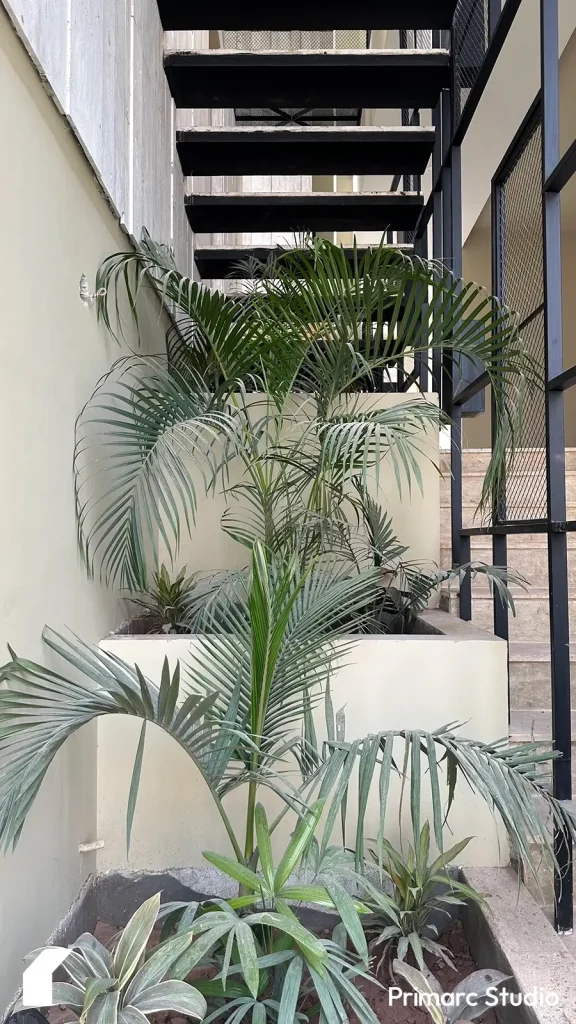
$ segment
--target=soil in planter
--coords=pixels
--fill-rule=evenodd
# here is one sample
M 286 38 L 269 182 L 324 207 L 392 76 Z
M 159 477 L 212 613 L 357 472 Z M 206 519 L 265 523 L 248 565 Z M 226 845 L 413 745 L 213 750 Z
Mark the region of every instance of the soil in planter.
M 449 924 L 442 937 L 442 941 L 447 947 L 457 970 L 453 970 L 441 960 L 429 964 L 431 968 L 444 991 L 450 991 L 463 979 L 476 970 L 477 966 L 472 956 L 461 922 L 456 921 Z M 362 980 L 358 983 L 378 1019 L 386 1024 L 431 1024 L 431 1018 L 427 1011 L 410 1005 L 404 1006 L 399 1000 L 390 1007 L 387 992 Z M 63 1006 L 49 1008 L 43 1011 L 50 1024 L 66 1024 L 77 1019 L 77 1014 Z M 104 945 L 109 946 L 119 929 L 99 921 L 94 930 L 95 935 Z M 151 1015 L 152 1024 L 189 1024 L 180 1014 L 164 1013 Z M 489 1009 L 477 1020 L 483 1024 L 498 1024 L 493 1010 Z M 151 937 L 149 948 L 153 948 L 159 941 L 159 931 L 155 931 Z M 388 976 L 382 982 L 388 984 Z M 410 991 L 407 985 L 405 990 Z
M 433 973 L 445 992 L 452 991 L 459 982 L 479 968 L 473 958 L 461 922 L 455 921 L 450 923 L 444 932 L 441 940 L 447 948 L 457 970 L 452 970 L 441 958 L 434 962 L 428 961 Z M 426 1009 L 410 1005 L 404 1006 L 399 1001 L 390 1006 L 387 992 L 361 980 L 359 985 L 371 1007 L 379 1020 L 388 1024 L 431 1024 L 432 1019 Z M 483 1024 L 497 1024 L 497 1019 L 492 1008 L 476 1019 Z M 379 979 L 384 984 L 388 984 L 387 967 L 384 967 L 385 977 Z M 399 987 L 411 992 L 408 986 L 400 983 Z

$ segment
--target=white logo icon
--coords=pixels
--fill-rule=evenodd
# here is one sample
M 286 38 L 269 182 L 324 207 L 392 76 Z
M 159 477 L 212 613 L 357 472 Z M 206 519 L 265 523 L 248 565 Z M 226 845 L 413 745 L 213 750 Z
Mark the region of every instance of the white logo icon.
M 52 1005 L 52 992 L 53 974 L 69 955 L 71 950 L 59 947 L 45 948 L 24 972 L 23 977 L 23 985 L 22 1006 L 27 1007 L 38 1007 Z

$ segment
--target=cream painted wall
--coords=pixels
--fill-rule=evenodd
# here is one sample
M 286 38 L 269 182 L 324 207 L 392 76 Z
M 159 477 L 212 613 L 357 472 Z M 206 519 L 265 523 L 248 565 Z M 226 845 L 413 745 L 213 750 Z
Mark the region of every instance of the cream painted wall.
M 347 663 L 330 678 L 335 711 L 345 706 L 347 739 L 360 738 L 380 730 L 408 728 L 434 730 L 449 721 L 467 722 L 462 734 L 487 742 L 507 733 L 507 654 L 505 642 L 440 612 L 430 612 L 431 618 L 451 631 L 445 636 L 378 636 L 362 638 Z M 204 849 L 230 853 L 228 840 L 200 775 L 183 750 L 157 727 L 149 727 L 129 859 L 126 855 L 126 803 L 141 723 L 118 716 L 98 720 L 98 833 L 105 845 L 98 855 L 98 869 L 126 868 L 134 870 L 201 865 Z M 463 863 L 487 866 L 507 862 L 508 846 L 484 802 L 471 793 L 465 782 L 461 782 L 450 818 L 451 842 L 467 836 L 476 837 L 462 857 Z M 174 668 L 177 659 L 190 664 L 195 641 L 178 637 L 116 637 L 105 640 L 100 646 L 131 664 L 137 663 L 147 676 L 157 681 L 166 655 Z M 246 791 L 236 790 L 224 803 L 236 830 L 243 827 Z M 392 786 L 386 832 L 391 841 L 398 842 L 398 807 L 400 788 L 396 779 Z M 366 835 L 377 834 L 378 804 L 375 793 L 370 798 Z M 346 841 L 353 846 L 356 796 L 351 790 L 349 806 L 350 832 Z M 431 815 L 427 779 L 423 779 L 423 820 Z M 323 706 L 315 713 L 319 740 L 325 738 Z M 272 810 L 278 808 L 277 797 L 261 792 L 261 798 Z M 276 837 L 279 846 L 294 825 L 287 820 L 285 830 Z M 396 756 L 401 764 L 403 754 L 400 748 Z M 409 817 L 403 835 L 409 835 Z
M 84 272 L 93 287 L 96 268 L 105 256 L 129 245 L 101 194 L 88 163 L 41 81 L 4 12 L 0 9 L 0 136 L 4 148 L 0 171 L 0 223 L 3 227 L 0 254 L 0 409 L 2 500 L 0 507 L 2 566 L 0 577 L 0 656 L 7 661 L 6 642 L 30 659 L 46 659 L 39 635 L 46 622 L 59 629 L 67 626 L 94 642 L 107 631 L 121 615 L 117 600 L 86 579 L 77 555 L 71 466 L 75 417 L 99 378 L 121 351 L 97 325 L 95 309 L 86 309 L 79 300 L 79 278 Z M 66 910 L 87 873 L 94 868 L 93 856 L 79 855 L 78 844 L 96 838 L 96 731 L 90 728 L 77 735 L 56 758 L 27 823 L 16 853 L 0 860 L 0 1012 L 20 982 L 23 955 L 45 939 Z

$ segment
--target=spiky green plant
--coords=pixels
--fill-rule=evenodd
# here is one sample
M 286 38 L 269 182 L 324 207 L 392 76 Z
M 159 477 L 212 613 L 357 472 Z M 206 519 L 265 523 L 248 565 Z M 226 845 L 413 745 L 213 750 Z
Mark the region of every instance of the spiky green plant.
M 410 951 L 421 971 L 425 969 L 424 953 L 428 952 L 454 966 L 446 946 L 439 941 L 439 931 L 437 919 L 444 924 L 454 906 L 483 902 L 485 896 L 447 873 L 447 866 L 457 858 L 471 841 L 467 838 L 430 860 L 430 825 L 425 821 L 419 836 L 415 837 L 414 846 L 409 844 L 406 852 L 396 850 L 388 840 L 383 838 L 380 851 L 370 848 L 373 859 L 381 864 L 384 875 L 392 884 L 392 895 L 387 894 L 369 883 L 363 899 L 371 914 L 365 921 L 365 927 L 371 937 L 371 949 L 378 952 L 381 966 L 390 950 L 394 947 L 398 960 L 404 960 Z
M 197 581 L 197 574 L 187 575 L 186 566 L 173 576 L 163 563 L 159 570 L 151 572 L 152 581 L 144 593 L 130 595 L 130 600 L 144 610 L 152 621 L 150 631 L 158 632 L 179 633 L 188 631 L 187 622 L 190 600 Z

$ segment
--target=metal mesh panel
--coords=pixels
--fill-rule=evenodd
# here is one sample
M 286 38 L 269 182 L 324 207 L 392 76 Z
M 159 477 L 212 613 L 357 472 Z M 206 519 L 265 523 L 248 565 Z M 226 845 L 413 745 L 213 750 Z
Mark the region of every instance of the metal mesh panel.
M 400 44 L 401 48 L 416 49 L 429 49 L 433 48 L 433 32 L 430 30 L 400 30 Z
M 476 80 L 487 50 L 489 39 L 489 0 L 459 0 L 455 13 L 453 25 L 453 52 L 455 87 L 455 118 L 458 122 L 473 85 Z
M 497 227 L 500 244 L 499 260 L 502 300 L 520 316 L 523 340 L 540 370 L 543 385 L 545 350 L 544 317 L 542 179 L 542 147 L 541 124 L 538 120 L 529 126 L 498 187 Z M 530 396 L 515 455 L 510 457 L 507 469 L 505 513 L 502 517 L 509 521 L 541 519 L 547 516 L 546 466 L 545 394 L 543 390 Z
M 223 47 L 227 49 L 254 50 L 278 50 L 291 51 L 303 49 L 365 49 L 367 45 L 367 30 L 327 30 L 320 31 L 298 30 L 238 30 L 227 30 L 222 32 Z

